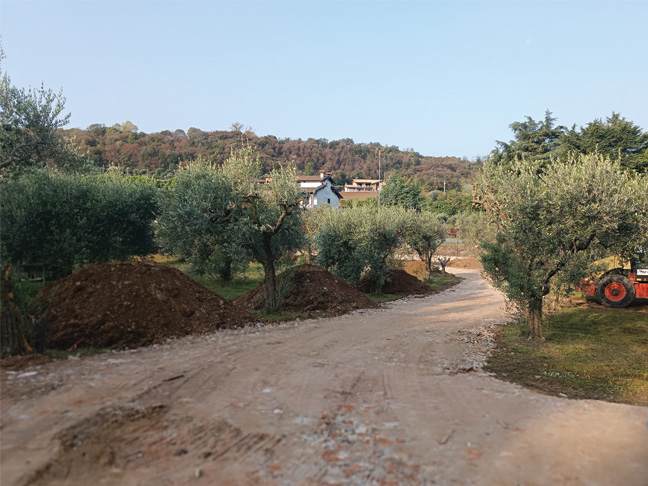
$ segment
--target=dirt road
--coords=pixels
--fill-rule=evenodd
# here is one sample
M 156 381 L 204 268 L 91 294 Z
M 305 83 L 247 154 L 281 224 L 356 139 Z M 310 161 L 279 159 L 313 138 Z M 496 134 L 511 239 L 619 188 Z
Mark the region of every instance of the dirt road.
M 502 298 L 473 271 L 461 271 L 466 280 L 451 291 L 425 298 L 398 302 L 385 309 L 352 313 L 340 318 L 305 321 L 267 328 L 227 331 L 153 347 L 46 364 L 34 374 L 2 371 L 2 485 L 165 485 L 169 484 L 224 485 L 601 485 L 648 486 L 648 411 L 644 408 L 593 401 L 578 401 L 545 396 L 499 380 L 479 371 L 489 334 L 478 330 L 505 320 Z

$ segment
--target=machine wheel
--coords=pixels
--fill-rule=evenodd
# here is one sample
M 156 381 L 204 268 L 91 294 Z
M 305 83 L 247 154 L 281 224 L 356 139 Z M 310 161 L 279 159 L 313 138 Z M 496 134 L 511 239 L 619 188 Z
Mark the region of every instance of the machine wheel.
M 635 288 L 633 284 L 625 275 L 615 274 L 608 274 L 602 278 L 598 285 L 596 293 L 599 300 L 603 305 L 610 307 L 620 308 L 628 306 L 635 299 Z

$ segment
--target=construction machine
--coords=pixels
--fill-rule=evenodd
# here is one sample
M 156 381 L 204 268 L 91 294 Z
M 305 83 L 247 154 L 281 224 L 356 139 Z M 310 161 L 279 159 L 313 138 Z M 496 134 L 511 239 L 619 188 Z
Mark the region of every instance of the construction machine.
M 648 299 L 648 263 L 638 263 L 636 259 L 633 259 L 629 268 L 620 267 L 609 270 L 600 277 L 597 282 L 592 280 L 584 282 L 580 285 L 580 290 L 589 295 L 596 296 L 600 303 L 609 307 L 620 308 L 625 307 L 638 298 Z

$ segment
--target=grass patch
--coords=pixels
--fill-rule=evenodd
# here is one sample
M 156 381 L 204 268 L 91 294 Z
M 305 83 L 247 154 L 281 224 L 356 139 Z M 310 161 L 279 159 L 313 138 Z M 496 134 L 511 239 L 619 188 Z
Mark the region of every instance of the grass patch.
M 313 317 L 306 313 L 277 311 L 269 313 L 262 311 L 254 311 L 254 310 L 250 312 L 259 317 L 271 322 L 291 321 L 297 319 L 307 319 Z
M 215 275 L 211 274 L 198 275 L 191 271 L 190 264 L 180 260 L 171 259 L 163 262 L 178 269 L 189 276 L 197 282 L 203 285 L 226 300 L 233 300 L 250 290 L 260 285 L 263 281 L 263 267 L 259 264 L 250 264 L 244 276 L 234 278 L 228 282 L 224 282 Z
M 625 309 L 609 309 L 601 307 L 596 309 L 572 309 L 548 316 L 544 342 L 535 342 L 522 337 L 520 326 L 510 325 L 503 328 L 498 344 L 485 369 L 504 379 L 553 395 L 563 394 L 571 398 L 588 398 L 639 405 L 648 405 L 648 321 L 646 313 L 641 308 Z
M 463 279 L 455 275 L 450 273 L 440 274 L 438 276 L 434 276 L 427 282 L 430 287 L 434 290 L 438 291 L 442 291 L 452 287 L 460 283 Z
M 392 302 L 405 297 L 404 295 L 394 294 L 386 294 L 388 293 L 383 294 L 365 293 L 364 295 L 378 303 L 385 303 Z

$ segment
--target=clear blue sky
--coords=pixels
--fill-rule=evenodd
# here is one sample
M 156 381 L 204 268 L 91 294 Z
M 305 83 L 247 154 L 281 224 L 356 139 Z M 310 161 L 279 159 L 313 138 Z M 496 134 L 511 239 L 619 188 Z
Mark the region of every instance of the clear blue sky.
M 489 154 L 497 141 L 511 139 L 509 124 L 528 115 L 540 120 L 549 108 L 563 125 L 581 125 L 616 112 L 648 130 L 648 1 L 510 1 L 502 2 L 480 1 L 328 1 L 60 1 L 0 0 L 0 27 L 6 58 L 2 65 L 16 85 L 64 89 L 72 127 L 84 128 L 93 123 L 113 124 L 130 120 L 145 132 L 180 129 L 227 130 L 235 121 L 251 127 L 259 135 L 273 134 L 281 138 L 351 138 L 357 142 L 377 142 L 416 150 L 424 155 L 472 157 Z

